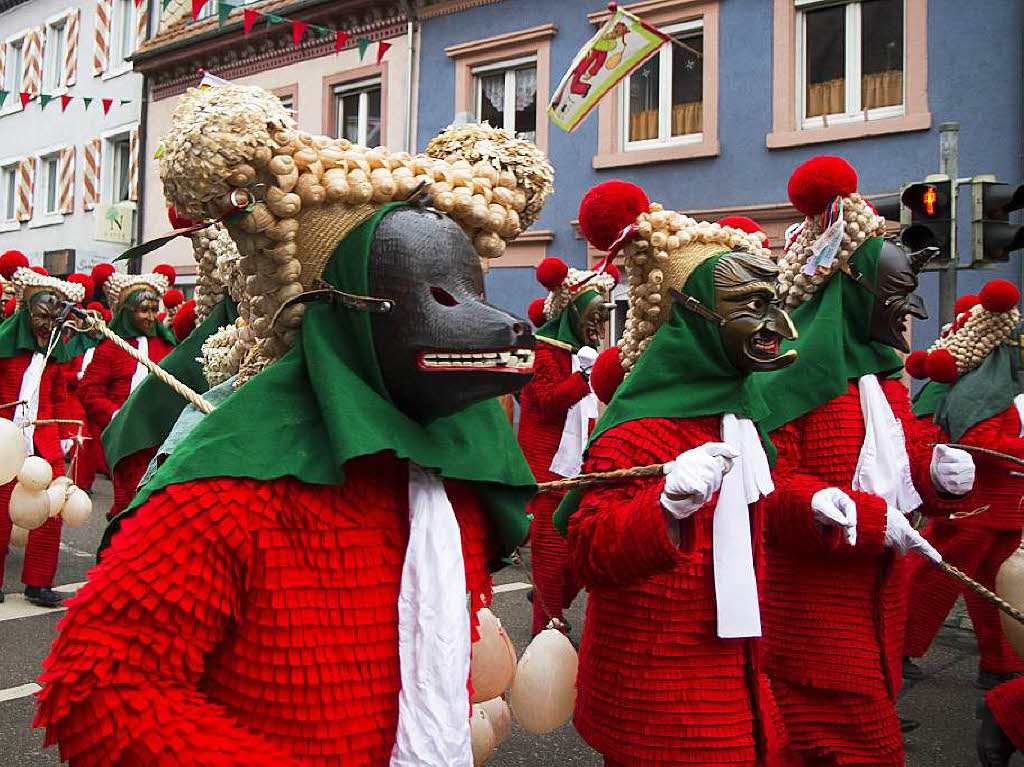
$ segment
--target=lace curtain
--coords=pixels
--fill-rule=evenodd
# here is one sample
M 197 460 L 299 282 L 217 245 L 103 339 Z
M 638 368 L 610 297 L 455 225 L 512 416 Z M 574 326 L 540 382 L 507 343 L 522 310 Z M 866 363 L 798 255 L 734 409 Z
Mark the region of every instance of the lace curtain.
M 516 100 L 515 107 L 518 112 L 532 105 L 536 99 L 537 73 L 535 68 L 516 70 Z

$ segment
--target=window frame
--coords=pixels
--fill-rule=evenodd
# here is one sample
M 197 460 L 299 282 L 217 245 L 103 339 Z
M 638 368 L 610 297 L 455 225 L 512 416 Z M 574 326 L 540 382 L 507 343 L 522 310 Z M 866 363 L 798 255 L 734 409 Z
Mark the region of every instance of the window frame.
M 52 16 L 45 21 L 44 60 L 42 64 L 42 89 L 50 95 L 58 96 L 67 92 L 68 88 L 67 84 L 64 80 L 65 74 L 64 60 L 67 55 L 67 26 L 71 12 L 65 10 L 59 14 Z M 60 50 L 59 58 L 55 56 L 53 43 L 54 39 L 59 40 Z
M 473 78 L 473 91 L 474 114 L 477 122 L 482 120 L 483 85 L 481 76 L 492 75 L 501 71 L 504 75 L 504 89 L 503 106 L 504 124 L 496 127 L 509 130 L 514 134 L 519 132 L 515 123 L 516 72 L 530 68 L 537 72 L 537 55 L 528 55 L 507 60 L 492 62 L 471 67 L 470 72 Z M 541 119 L 542 108 L 539 102 L 535 105 L 538 123 Z M 532 131 L 536 138 L 537 130 L 536 123 Z M 511 119 L 511 128 L 508 124 Z
M 61 216 L 60 209 L 60 151 L 38 154 L 36 186 L 40 189 L 42 204 L 37 207 L 43 218 Z M 53 183 L 51 187 L 49 169 L 53 165 Z M 48 206 L 51 193 L 53 198 L 53 207 Z
M 131 153 L 131 132 L 138 126 L 133 123 L 114 128 L 101 134 L 101 167 L 100 178 L 101 186 L 99 198 L 99 204 L 113 206 L 126 206 L 134 210 L 138 207 L 136 202 L 130 199 L 116 200 L 116 190 L 115 169 L 117 171 L 115 145 L 123 141 L 128 146 L 127 159 L 129 174 L 129 189 L 131 185 L 130 173 Z
M 132 70 L 132 63 L 126 58 L 121 58 L 120 54 L 124 48 L 124 41 L 122 33 L 124 29 L 122 6 L 126 4 L 129 15 L 128 33 L 131 41 L 129 46 L 128 57 L 133 54 L 137 45 L 138 8 L 132 0 L 114 0 L 111 9 L 111 18 L 108 61 L 108 66 L 101 79 L 105 80 L 120 76 Z M 211 0 L 207 5 L 215 5 Z
M 21 91 L 24 66 L 25 45 L 31 30 L 26 29 L 8 37 L 4 40 L 5 48 L 4 75 L 2 88 L 8 91 L 8 96 L 3 106 L 0 110 L 0 116 L 24 110 L 17 94 Z M 18 61 L 19 65 L 12 69 L 10 65 L 10 54 L 12 47 L 17 47 L 19 51 Z M 8 75 L 12 71 L 17 79 L 17 86 L 8 88 Z
M 8 157 L 0 160 L 0 233 L 20 230 L 21 223 L 16 218 L 17 204 L 18 173 L 20 162 L 25 158 L 21 157 Z M 11 173 L 13 184 L 12 195 L 7 194 L 7 173 Z M 6 212 L 9 204 L 12 212 L 12 217 L 7 217 Z
M 381 93 L 381 119 L 380 146 L 388 146 L 388 113 L 389 91 L 388 61 L 383 61 L 378 64 L 358 67 L 335 73 L 322 78 L 322 93 L 321 132 L 326 135 L 338 136 L 340 127 L 337 123 L 338 111 L 335 104 L 335 92 L 338 87 L 353 86 L 361 82 L 367 82 L 374 78 L 378 80 Z
M 383 125 L 383 84 L 378 76 L 335 84 L 332 90 L 332 101 L 333 123 L 335 127 L 334 137 L 339 137 L 344 123 L 342 110 L 345 97 L 357 94 L 359 98 L 357 109 L 357 139 L 354 143 L 361 146 L 367 146 L 368 118 L 368 94 L 375 89 L 381 93 L 381 114 L 379 118 Z

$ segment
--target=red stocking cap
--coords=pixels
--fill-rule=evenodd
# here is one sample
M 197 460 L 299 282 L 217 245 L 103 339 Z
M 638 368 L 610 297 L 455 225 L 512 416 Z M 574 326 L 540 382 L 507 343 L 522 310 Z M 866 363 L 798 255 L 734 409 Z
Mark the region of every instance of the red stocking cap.
M 75 283 L 82 285 L 85 291 L 85 296 L 88 297 L 93 294 L 94 284 L 92 279 L 87 275 L 79 273 L 73 273 L 66 278 L 68 282 Z
M 164 275 L 167 279 L 170 286 L 175 285 L 176 275 L 176 271 L 172 266 L 165 264 L 161 264 L 153 268 L 153 273 Z
M 157 320 L 161 322 L 165 321 L 167 317 L 167 312 L 163 311 L 165 312 L 159 312 L 157 315 Z
M 164 306 L 169 309 L 180 305 L 184 300 L 184 296 L 182 292 L 174 287 L 166 291 L 163 297 Z
M 538 328 L 547 322 L 544 312 L 545 298 L 538 298 L 531 302 L 528 308 L 528 316 L 531 322 Z
M 17 268 L 30 266 L 28 260 L 24 254 L 16 250 L 8 250 L 0 258 L 0 274 L 6 279 L 11 279 Z
M 190 219 L 178 215 L 175 210 L 174 206 L 168 206 L 167 212 L 169 221 L 171 226 L 174 230 L 189 228 L 195 225 L 196 222 Z
M 93 267 L 91 274 L 94 284 L 94 290 L 99 291 L 108 277 L 116 271 L 110 263 L 101 263 Z
M 596 360 L 591 373 L 590 380 L 592 389 L 601 401 L 608 404 L 625 377 L 625 372 L 621 362 L 619 346 L 612 346 L 601 353 Z
M 601 270 L 604 273 L 612 277 L 617 285 L 621 282 L 621 275 L 620 271 L 616 265 L 612 263 L 606 263 Z
M 757 233 L 761 235 L 762 242 L 767 246 L 769 239 L 767 235 L 761 227 L 753 220 L 747 217 L 734 215 L 720 219 L 717 223 L 721 226 L 734 228 L 749 233 Z
M 86 305 L 86 309 L 100 312 L 104 309 L 103 305 L 99 302 L 93 301 Z
M 974 306 L 978 304 L 980 300 L 978 296 L 974 294 L 965 294 L 956 301 L 954 309 L 954 317 L 966 312 Z
M 16 298 L 11 298 L 3 304 L 3 315 L 5 318 L 10 317 L 14 313 L 16 306 Z
M 843 158 L 835 156 L 819 156 L 805 162 L 796 168 L 788 182 L 788 195 L 793 205 L 806 216 L 814 216 L 822 213 L 836 197 L 847 196 L 856 191 L 858 181 L 856 171 Z
M 1001 279 L 991 281 L 984 286 L 979 295 L 980 302 L 987 311 L 998 313 L 1006 312 L 1016 306 L 1020 300 L 1021 294 L 1018 288 L 1009 281 Z
M 927 376 L 938 383 L 952 383 L 956 381 L 958 376 L 956 360 L 948 350 L 940 349 L 928 354 L 924 362 L 924 370 Z
M 581 231 L 586 239 L 598 250 L 607 251 L 626 228 L 635 223 L 637 216 L 649 210 L 650 203 L 644 191 L 638 185 L 618 180 L 611 180 L 594 186 L 584 196 L 581 202 L 578 216 Z
M 925 361 L 928 355 L 926 351 L 919 350 L 911 352 L 904 361 L 904 366 L 907 373 L 912 377 L 916 379 L 923 379 L 927 377 L 925 369 Z
M 195 306 L 195 301 L 191 299 L 182 304 L 176 312 L 171 322 L 172 327 L 176 338 L 179 343 L 183 341 L 192 331 L 195 327 L 196 323 Z
M 560 287 L 568 274 L 568 267 L 564 262 L 559 259 L 549 257 L 542 260 L 536 269 L 536 277 L 539 283 L 550 291 L 553 291 Z
M 112 318 L 112 311 L 109 309 L 104 307 L 101 310 L 103 318 L 105 322 L 110 322 Z
M 48 271 L 44 267 L 40 266 L 33 266 L 29 268 L 42 276 L 49 276 Z

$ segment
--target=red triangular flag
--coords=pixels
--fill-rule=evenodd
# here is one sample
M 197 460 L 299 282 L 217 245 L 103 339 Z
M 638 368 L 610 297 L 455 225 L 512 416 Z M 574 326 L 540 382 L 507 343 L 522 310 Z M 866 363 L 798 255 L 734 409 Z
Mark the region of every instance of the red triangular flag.
M 192 17 L 193 21 L 197 20 L 199 15 L 209 0 L 192 0 Z
M 342 31 L 337 31 L 335 44 L 336 52 L 340 52 L 350 37 L 349 33 Z
M 383 57 L 386 52 L 391 46 L 391 44 L 383 41 L 378 41 L 378 50 L 376 59 L 376 63 L 380 63 Z
M 72 99 L 72 96 L 64 94 L 60 96 L 62 112 L 65 111 L 68 105 Z
M 246 8 L 243 12 L 244 14 L 244 30 L 243 28 L 244 35 L 248 35 L 257 19 L 258 13 L 255 9 Z
M 108 114 L 114 100 L 112 99 L 103 98 L 102 101 L 103 110 L 105 115 Z
M 144 1 L 142 0 L 134 0 L 134 4 L 137 9 L 141 4 Z
M 28 102 L 33 98 L 33 94 L 27 92 L 21 91 L 19 95 L 21 102 L 23 108 L 27 107 Z
M 305 31 L 308 26 L 308 22 L 300 21 L 291 21 L 294 47 L 297 48 L 300 46 L 301 40 Z

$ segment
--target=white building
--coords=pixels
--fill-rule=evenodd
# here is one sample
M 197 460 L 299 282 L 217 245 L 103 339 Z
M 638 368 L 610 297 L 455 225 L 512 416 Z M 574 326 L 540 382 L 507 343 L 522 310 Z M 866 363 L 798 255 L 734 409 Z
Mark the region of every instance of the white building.
M 24 251 L 33 265 L 42 265 L 57 275 L 89 270 L 96 263 L 112 260 L 135 241 L 141 153 L 147 151 L 141 144 L 139 127 L 143 80 L 126 59 L 146 37 L 150 0 L 98 0 L 70 4 L 63 0 L 0 0 L 0 249 Z

